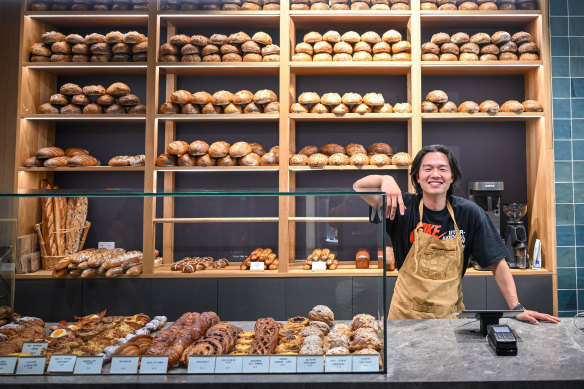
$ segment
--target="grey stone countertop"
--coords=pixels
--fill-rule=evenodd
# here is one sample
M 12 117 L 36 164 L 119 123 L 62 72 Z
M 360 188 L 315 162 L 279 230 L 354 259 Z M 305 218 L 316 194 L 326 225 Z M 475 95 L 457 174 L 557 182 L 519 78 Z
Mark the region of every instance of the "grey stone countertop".
M 150 385 L 184 385 L 220 388 L 227 387 L 332 388 L 393 387 L 422 389 L 437 388 L 459 388 L 470 387 L 474 389 L 491 388 L 580 388 L 584 388 L 584 318 L 566 318 L 559 324 L 542 323 L 536 326 L 511 319 L 502 319 L 500 323 L 509 325 L 518 337 L 518 356 L 497 356 L 479 330 L 479 322 L 470 319 L 448 320 L 409 320 L 388 322 L 387 347 L 387 375 L 379 374 L 296 374 L 230 375 L 186 375 L 186 369 L 172 369 L 167 375 L 151 376 L 124 375 L 74 376 L 12 376 L 0 377 L 0 385 L 8 385 L 15 389 L 37 385 L 76 388 L 91 384 L 92 388 L 116 385 L 118 389 Z

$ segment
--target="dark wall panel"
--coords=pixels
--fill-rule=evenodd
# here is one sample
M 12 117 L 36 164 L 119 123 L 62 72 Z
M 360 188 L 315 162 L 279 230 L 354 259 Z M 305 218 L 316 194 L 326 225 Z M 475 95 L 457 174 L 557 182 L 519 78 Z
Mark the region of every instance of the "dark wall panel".
M 376 317 L 385 317 L 387 311 L 383 306 L 382 297 L 383 299 L 383 292 L 382 288 L 383 284 L 383 279 L 380 277 L 353 277 L 353 316 L 362 313 L 370 314 Z
M 150 279 L 83 279 L 83 304 L 82 311 L 83 315 L 100 312 L 107 308 L 107 315 L 127 315 L 141 313 L 150 314 Z
M 167 316 L 169 321 L 174 321 L 179 317 L 186 312 L 196 312 L 213 311 L 217 312 L 217 279 L 203 278 L 191 279 L 150 279 L 150 309 L 151 315 L 163 315 Z
M 487 309 L 487 292 L 486 281 L 488 277 L 476 276 L 468 276 L 463 278 L 462 282 L 463 284 L 463 303 L 465 304 L 465 308 L 473 310 Z
M 36 316 L 40 317 L 44 320 L 54 322 L 61 320 L 73 321 L 75 315 L 82 315 L 83 294 L 82 279 L 52 279 L 50 280 L 18 280 L 15 282 L 14 295 L 14 310 L 23 316 Z
M 553 281 L 552 276 L 529 275 L 527 276 L 514 277 L 517 288 L 519 300 L 527 309 L 534 310 L 544 313 L 553 314 Z M 487 309 L 509 309 L 494 279 L 490 276 L 487 280 Z
M 299 316 L 307 316 L 311 309 L 317 305 L 326 305 L 333 311 L 337 320 L 349 320 L 352 318 L 353 292 L 352 277 L 311 278 L 286 278 L 286 317 Z
M 251 279 L 239 278 L 226 279 L 218 279 L 218 314 L 222 320 L 233 321 L 241 320 L 248 321 L 253 321 L 263 317 L 272 317 L 277 320 L 286 320 L 286 315 L 285 278 L 255 278 Z

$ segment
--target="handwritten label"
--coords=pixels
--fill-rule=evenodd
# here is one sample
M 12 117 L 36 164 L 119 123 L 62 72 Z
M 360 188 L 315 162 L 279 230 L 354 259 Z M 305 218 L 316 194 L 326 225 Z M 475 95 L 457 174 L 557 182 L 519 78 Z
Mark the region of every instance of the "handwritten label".
M 351 372 L 352 367 L 351 356 L 349 355 L 327 355 L 325 361 L 325 373 Z
M 19 359 L 16 371 L 16 375 L 40 375 L 44 374 L 44 370 L 46 361 L 46 357 L 38 357 L 19 357 Z
M 0 374 L 5 375 L 10 375 L 14 374 L 18 357 L 14 356 L 7 356 L 3 357 L 0 357 Z
M 243 373 L 268 373 L 270 366 L 270 356 L 252 356 L 248 357 L 243 357 Z
M 297 360 L 297 372 L 302 373 L 322 373 L 324 370 L 324 356 L 299 356 Z
M 312 262 L 312 270 L 313 272 L 318 271 L 327 271 L 326 262 Z
M 379 355 L 353 355 L 352 358 L 353 363 L 352 368 L 352 372 L 375 372 L 379 371 Z
M 189 359 L 187 373 L 190 374 L 213 374 L 215 370 L 216 357 L 198 357 L 190 356 Z
M 73 372 L 77 356 L 73 355 L 52 355 L 50 359 L 47 371 L 51 373 L 71 373 Z
M 23 345 L 22 349 L 22 353 L 29 353 L 34 356 L 39 356 L 43 350 L 47 349 L 48 345 L 48 342 L 25 342 Z
M 98 242 L 98 249 L 101 248 L 102 248 L 106 249 L 111 250 L 115 249 L 115 242 Z
M 250 262 L 250 271 L 264 271 L 264 262 Z
M 111 363 L 110 374 L 136 374 L 138 369 L 139 360 L 139 356 L 114 356 Z
M 73 374 L 77 375 L 90 374 L 101 374 L 103 363 L 103 357 L 95 356 L 81 356 L 77 358 Z
M 234 356 L 230 357 L 224 356 L 226 357 L 217 357 L 216 360 L 215 373 L 242 373 L 243 358 Z
M 139 373 L 142 374 L 166 374 L 168 366 L 168 356 L 143 356 L 141 360 L 140 368 Z
M 270 356 L 270 373 L 295 373 L 296 369 L 297 357 L 295 356 Z

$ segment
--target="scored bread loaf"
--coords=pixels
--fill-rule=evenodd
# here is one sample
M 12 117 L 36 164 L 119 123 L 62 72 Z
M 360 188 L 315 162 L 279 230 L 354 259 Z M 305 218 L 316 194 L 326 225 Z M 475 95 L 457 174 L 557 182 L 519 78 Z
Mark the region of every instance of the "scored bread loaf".
M 55 224 L 56 226 L 55 230 L 56 234 L 56 241 L 57 255 L 61 256 L 65 254 L 65 236 L 64 232 L 66 223 L 67 207 L 67 199 L 64 197 L 55 197 L 53 201 L 54 205 Z
M 66 234 L 66 249 L 65 254 L 72 254 L 79 251 L 83 231 L 82 229 L 86 222 L 88 207 L 88 201 L 87 197 L 74 197 L 69 199 L 67 207 Z
M 53 256 L 53 250 L 56 246 L 56 241 L 53 241 L 54 236 L 51 232 L 50 226 L 54 225 L 53 202 L 53 198 L 49 197 L 41 197 L 42 223 L 42 232 L 43 238 L 45 245 L 46 255 Z M 42 179 L 40 185 L 40 189 L 47 190 L 52 189 L 49 183 L 46 179 Z

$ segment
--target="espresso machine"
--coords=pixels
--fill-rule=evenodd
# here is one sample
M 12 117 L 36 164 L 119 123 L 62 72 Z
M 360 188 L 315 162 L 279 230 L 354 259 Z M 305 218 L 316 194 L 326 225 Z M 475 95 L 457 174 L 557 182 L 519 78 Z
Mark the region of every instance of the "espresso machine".
M 505 228 L 505 242 L 510 252 L 510 255 L 507 261 L 510 268 L 517 268 L 524 269 L 529 266 L 529 259 L 527 241 L 527 233 L 524 225 L 521 219 L 527 212 L 527 205 L 515 203 L 502 206 L 503 211 L 508 218 Z
M 468 186 L 468 191 L 469 199 L 479 205 L 486 213 L 494 225 L 497 231 L 500 235 L 501 227 L 501 199 L 504 188 L 504 183 L 501 181 L 469 181 Z M 470 261 L 470 265 L 477 270 L 491 270 L 488 268 L 482 268 L 471 256 Z

